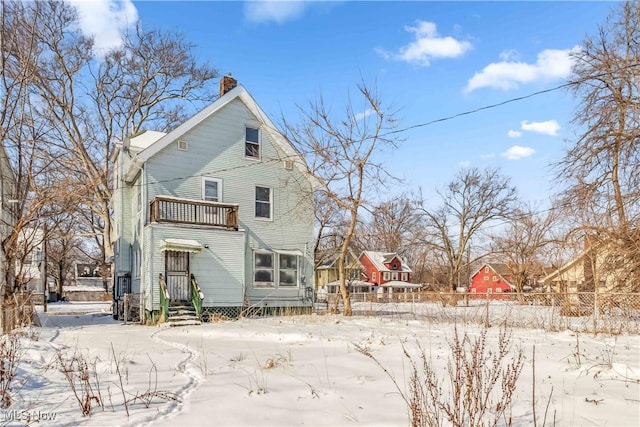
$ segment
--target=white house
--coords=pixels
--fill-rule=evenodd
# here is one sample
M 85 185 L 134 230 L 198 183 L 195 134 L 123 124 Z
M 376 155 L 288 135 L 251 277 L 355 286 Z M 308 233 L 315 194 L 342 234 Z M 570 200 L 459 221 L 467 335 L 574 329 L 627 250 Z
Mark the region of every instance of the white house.
M 114 297 L 117 301 L 123 293 L 140 294 L 140 303 L 146 315 L 171 317 L 170 308 L 178 305 L 194 307 L 197 317 L 208 310 L 234 316 L 244 306 L 275 307 L 310 307 L 313 284 L 313 208 L 311 183 L 306 174 L 303 159 L 275 127 L 246 89 L 227 75 L 221 81 L 221 97 L 168 134 L 147 131 L 118 146 L 114 155 L 114 263 Z

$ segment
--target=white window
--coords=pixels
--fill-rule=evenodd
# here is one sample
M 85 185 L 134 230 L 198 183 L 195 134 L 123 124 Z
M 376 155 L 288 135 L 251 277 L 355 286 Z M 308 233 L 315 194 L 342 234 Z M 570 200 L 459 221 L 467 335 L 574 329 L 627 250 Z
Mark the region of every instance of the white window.
M 483 280 L 485 281 L 489 281 L 489 276 L 484 276 Z
M 376 271 L 372 272 L 372 281 L 374 281 L 375 283 L 376 279 L 376 272 L 374 272 Z
M 245 157 L 256 158 L 256 159 L 260 157 L 259 128 L 247 127 L 245 129 Z
M 279 253 L 279 287 L 298 287 L 298 258 L 295 254 L 291 254 Z
M 384 272 L 383 275 L 384 280 L 387 281 L 388 281 L 390 276 L 389 272 Z
M 496 293 L 501 293 L 502 292 L 502 288 L 498 288 L 500 287 L 496 288 Z
M 206 201 L 221 202 L 222 200 L 222 180 L 218 179 L 206 177 L 202 177 L 202 199 Z
M 275 288 L 277 287 L 290 288 L 299 286 L 299 259 L 300 253 L 289 251 L 277 251 L 273 252 L 265 250 L 259 250 L 254 252 L 254 288 Z
M 255 216 L 259 218 L 272 219 L 272 189 L 267 187 L 256 186 L 255 211 Z
M 485 266 L 484 271 L 485 273 L 489 273 L 489 267 L 487 266 Z
M 499 280 L 498 276 L 493 276 L 493 281 L 496 282 Z
M 274 287 L 274 254 L 269 252 L 254 252 L 254 287 L 259 288 L 270 287 Z
M 401 276 L 401 280 L 405 282 L 408 281 L 408 273 L 402 273 Z

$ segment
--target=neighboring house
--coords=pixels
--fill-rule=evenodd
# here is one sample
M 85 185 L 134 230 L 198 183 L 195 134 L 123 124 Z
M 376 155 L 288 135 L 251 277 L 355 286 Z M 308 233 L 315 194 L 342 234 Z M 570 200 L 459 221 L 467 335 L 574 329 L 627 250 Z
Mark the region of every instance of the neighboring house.
M 75 286 L 88 287 L 97 287 L 104 291 L 104 282 L 110 283 L 109 288 L 111 288 L 112 279 L 109 277 L 104 278 L 100 270 L 100 265 L 96 263 L 82 263 L 74 262 L 74 280 Z
M 329 251 L 325 251 L 321 256 L 324 258 L 316 268 L 316 289 L 326 285 L 331 282 L 339 281 L 338 265 L 339 249 Z M 360 280 L 362 277 L 363 268 L 358 259 L 351 251 L 348 251 L 345 261 L 345 276 L 347 280 Z
M 483 294 L 481 295 L 512 292 L 516 290 L 515 286 L 511 282 L 510 270 L 506 264 L 492 263 L 492 264 L 483 264 L 476 272 L 471 275 L 470 279 L 469 292 L 473 294 Z
M 16 218 L 13 204 L 16 190 L 16 177 L 4 147 L 4 143 L 0 143 L 0 242 L 3 242 L 10 233 L 15 224 Z M 6 259 L 2 245 L 0 243 L 0 301 L 4 296 L 4 288 L 6 284 L 7 266 Z
M 615 257 L 604 243 L 578 253 L 575 258 L 551 272 L 538 282 L 548 290 L 554 292 L 585 292 L 619 290 L 628 290 L 633 288 L 634 283 L 628 279 L 634 275 L 629 273 L 629 267 L 625 267 L 624 257 Z
M 112 200 L 114 216 L 114 248 L 115 300 L 125 291 L 140 295 L 140 304 L 146 314 L 167 316 L 170 304 L 192 305 L 201 316 L 201 309 L 235 316 L 243 306 L 278 307 L 310 307 L 312 303 L 313 281 L 313 215 L 312 187 L 301 156 L 277 130 L 250 94 L 231 77 L 221 78 L 221 97 L 168 134 L 147 131 L 119 145 L 114 155 L 114 194 Z
M 377 291 L 380 295 L 386 289 L 388 293 L 401 292 L 420 288 L 421 285 L 411 283 L 411 278 L 412 270 L 397 253 L 380 252 L 372 251 L 363 251 L 359 258 L 364 270 L 363 272 L 364 276 L 363 280 L 377 287 Z

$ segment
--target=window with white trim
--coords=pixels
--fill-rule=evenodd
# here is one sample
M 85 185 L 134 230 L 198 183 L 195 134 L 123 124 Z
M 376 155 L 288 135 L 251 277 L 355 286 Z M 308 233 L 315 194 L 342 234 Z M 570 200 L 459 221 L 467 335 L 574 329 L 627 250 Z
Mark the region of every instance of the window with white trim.
M 209 201 L 218 202 L 222 202 L 222 181 L 219 179 L 206 177 L 202 177 L 202 200 Z
M 489 276 L 484 276 L 483 280 L 485 281 L 489 281 Z
M 272 189 L 268 187 L 256 186 L 255 189 L 255 214 L 256 218 L 272 219 Z
M 259 130 L 258 128 L 250 127 L 245 127 L 245 155 L 246 157 L 259 159 L 260 155 Z
M 408 281 L 408 273 L 402 273 L 401 276 L 401 280 L 405 282 Z
M 376 271 L 372 272 L 372 281 L 374 281 L 375 283 L 376 279 L 376 272 L 374 272 Z
M 397 281 L 398 279 L 398 274 L 397 272 L 393 272 L 391 276 L 392 278 L 392 280 Z
M 390 277 L 390 273 L 388 272 L 383 272 L 383 279 L 386 281 L 388 281 Z
M 279 253 L 279 280 L 278 287 L 298 287 L 298 259 L 297 255 L 293 254 Z
M 278 251 L 256 250 L 254 253 L 254 288 L 274 288 L 278 287 L 287 288 L 299 287 L 299 253 L 288 251 Z
M 499 278 L 498 276 L 493 276 L 493 281 L 496 282 L 500 279 Z
M 256 251 L 254 254 L 254 287 L 259 288 L 268 288 L 275 287 L 274 276 L 274 254 L 270 252 Z

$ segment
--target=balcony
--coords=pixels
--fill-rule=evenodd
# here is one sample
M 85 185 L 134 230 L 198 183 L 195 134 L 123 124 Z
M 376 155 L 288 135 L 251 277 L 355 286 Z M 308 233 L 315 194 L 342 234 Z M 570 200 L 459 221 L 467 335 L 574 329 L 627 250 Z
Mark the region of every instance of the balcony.
M 150 221 L 160 223 L 189 224 L 207 226 L 215 226 L 238 230 L 238 212 L 239 206 L 236 204 L 228 204 L 198 200 L 194 200 L 184 199 L 166 196 L 157 196 L 150 203 Z

